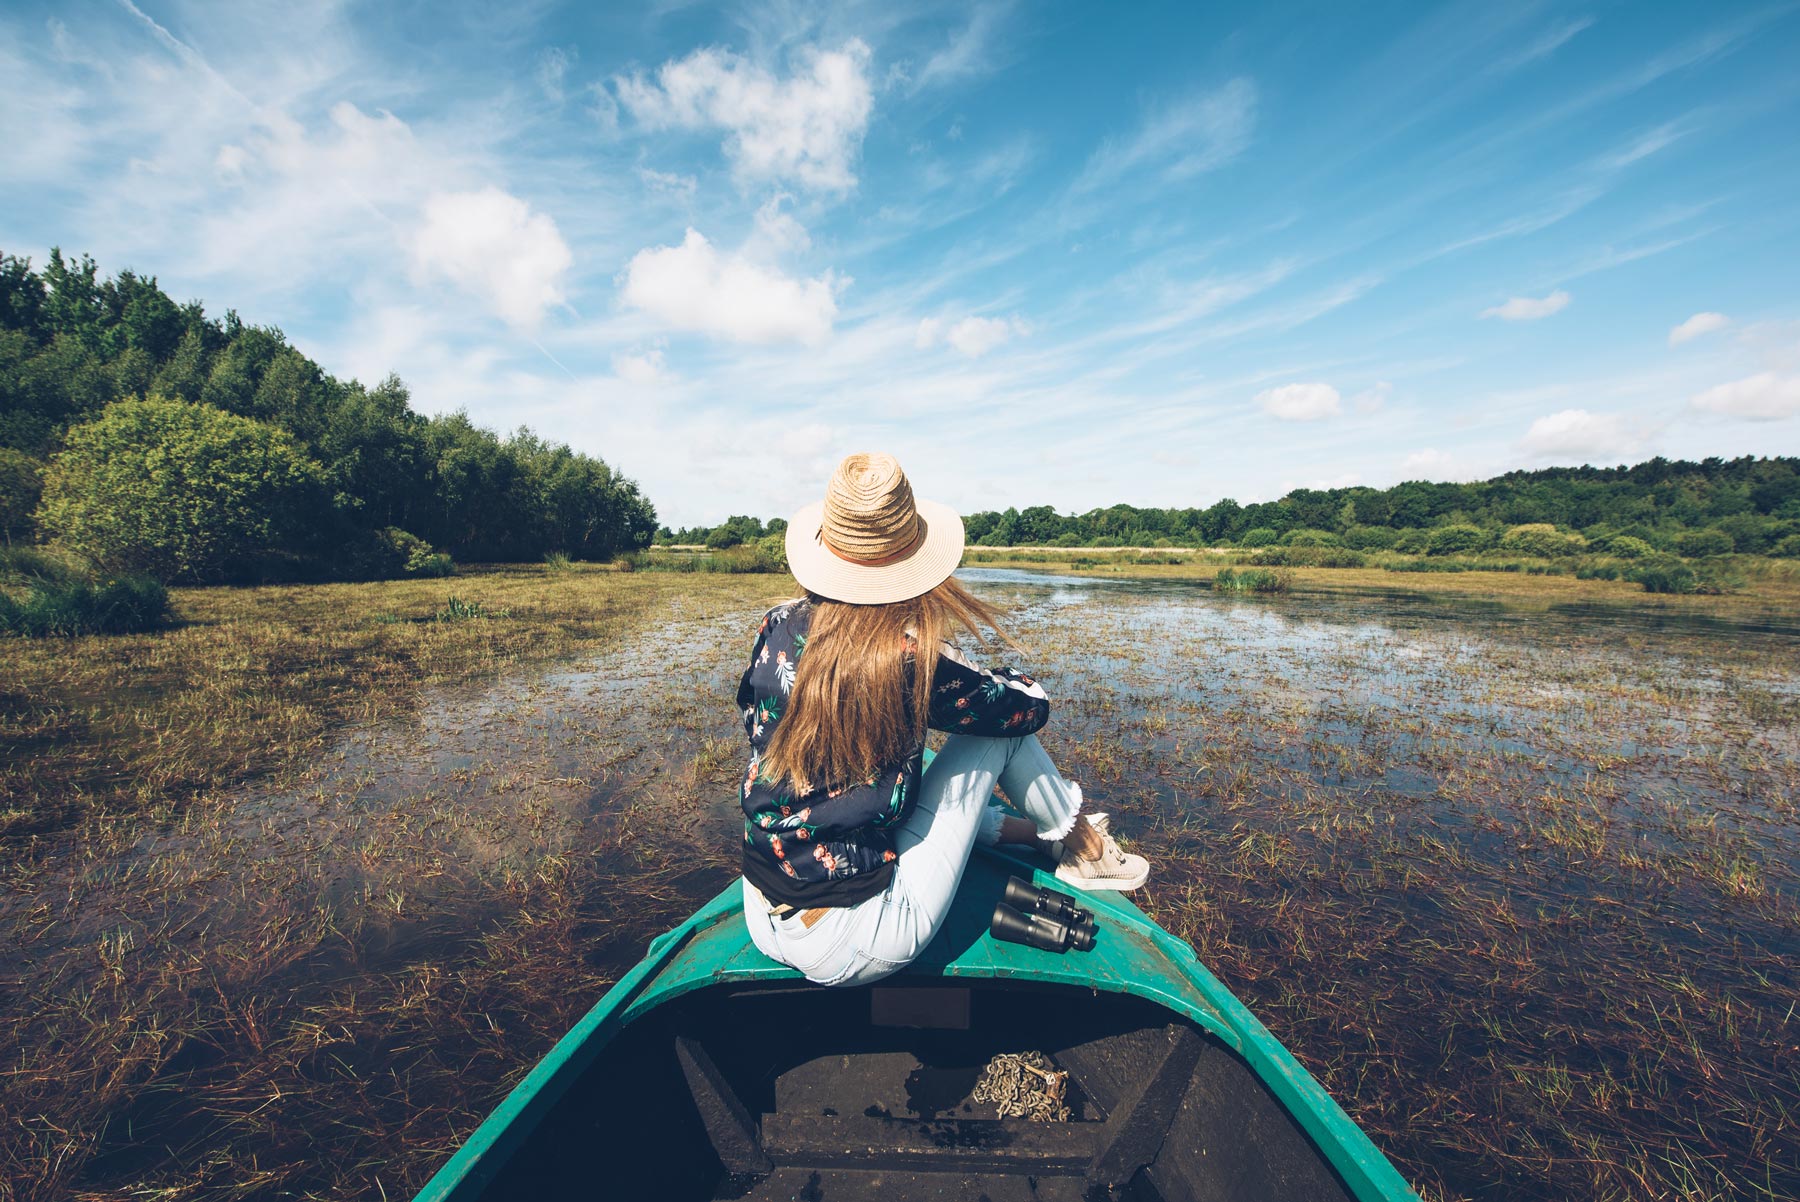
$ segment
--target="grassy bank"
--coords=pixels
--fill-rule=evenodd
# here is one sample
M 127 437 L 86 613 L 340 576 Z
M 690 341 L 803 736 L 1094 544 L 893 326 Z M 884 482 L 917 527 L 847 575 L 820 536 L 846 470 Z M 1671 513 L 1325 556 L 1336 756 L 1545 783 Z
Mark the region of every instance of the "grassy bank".
M 385 718 L 414 704 L 419 686 L 490 676 L 527 663 L 580 654 L 666 610 L 674 597 L 739 596 L 742 588 L 710 576 L 689 580 L 579 565 L 559 570 L 533 566 L 467 570 L 455 579 L 242 588 L 185 588 L 172 591 L 173 629 L 143 634 L 64 639 L 0 639 L 0 808 L 0 837 L 11 839 L 63 827 L 89 814 L 130 813 L 169 817 L 189 798 L 255 773 L 281 770 L 316 750 L 331 728 Z M 761 587 L 780 594 L 782 584 L 768 577 Z
M 1459 561 L 1455 571 L 1434 570 L 1433 558 L 1382 553 L 1366 556 L 1362 567 L 1323 567 L 1297 563 L 1275 564 L 1289 574 L 1294 589 L 1351 593 L 1403 593 L 1492 599 L 1532 608 L 1587 603 L 1618 607 L 1647 607 L 1685 612 L 1743 616 L 1761 613 L 1790 615 L 1800 609 L 1800 561 L 1754 556 L 1719 557 L 1714 568 L 1732 581 L 1729 591 L 1717 594 L 1647 593 L 1641 584 L 1626 579 L 1582 578 L 1574 565 L 1563 561 L 1506 557 Z M 1100 577 L 1209 581 L 1226 569 L 1265 566 L 1265 554 L 1254 550 L 970 548 L 964 558 L 965 567 L 1006 567 Z

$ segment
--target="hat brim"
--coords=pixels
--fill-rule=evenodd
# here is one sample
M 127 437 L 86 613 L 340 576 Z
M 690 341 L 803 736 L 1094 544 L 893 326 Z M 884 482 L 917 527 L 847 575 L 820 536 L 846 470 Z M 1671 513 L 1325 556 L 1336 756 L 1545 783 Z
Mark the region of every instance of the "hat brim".
M 825 503 L 816 501 L 796 513 L 787 526 L 785 542 L 790 572 L 802 587 L 812 593 L 850 604 L 885 604 L 912 599 L 930 591 L 949 577 L 960 563 L 964 549 L 964 526 L 959 514 L 948 505 L 917 499 L 915 505 L 925 532 L 920 544 L 904 559 L 874 567 L 841 559 L 820 538 Z

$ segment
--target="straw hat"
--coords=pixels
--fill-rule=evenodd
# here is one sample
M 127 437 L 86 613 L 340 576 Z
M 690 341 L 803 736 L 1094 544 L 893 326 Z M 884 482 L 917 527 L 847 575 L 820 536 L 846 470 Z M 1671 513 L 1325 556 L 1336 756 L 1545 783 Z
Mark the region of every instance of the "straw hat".
M 855 453 L 844 458 L 835 469 L 823 501 L 806 506 L 791 519 L 785 535 L 790 572 L 807 591 L 851 604 L 882 604 L 908 600 L 928 592 L 950 576 L 960 562 L 964 546 L 964 528 L 960 516 L 947 505 L 915 499 L 910 484 L 895 458 L 883 453 Z

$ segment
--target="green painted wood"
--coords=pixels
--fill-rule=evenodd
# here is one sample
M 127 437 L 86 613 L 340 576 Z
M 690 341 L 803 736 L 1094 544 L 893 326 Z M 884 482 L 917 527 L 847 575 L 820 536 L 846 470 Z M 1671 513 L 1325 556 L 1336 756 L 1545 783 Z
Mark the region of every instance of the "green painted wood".
M 1191 947 L 1158 926 L 1121 893 L 1101 891 L 1084 894 L 1102 929 L 1092 952 L 1057 954 L 992 939 L 986 924 L 1010 874 L 1071 892 L 1051 874 L 999 849 L 980 848 L 972 858 L 945 929 L 902 976 L 1051 982 L 1148 998 L 1208 1029 L 1240 1054 L 1328 1158 L 1360 1202 L 1419 1202 L 1408 1183 L 1302 1065 L 1199 960 Z M 763 956 L 751 942 L 743 922 L 741 885 L 735 881 L 676 928 L 653 940 L 644 960 L 623 977 L 549 1052 L 415 1197 L 417 1202 L 473 1202 L 505 1159 L 589 1066 L 616 1033 L 658 1005 L 713 985 L 800 978 L 800 974 Z

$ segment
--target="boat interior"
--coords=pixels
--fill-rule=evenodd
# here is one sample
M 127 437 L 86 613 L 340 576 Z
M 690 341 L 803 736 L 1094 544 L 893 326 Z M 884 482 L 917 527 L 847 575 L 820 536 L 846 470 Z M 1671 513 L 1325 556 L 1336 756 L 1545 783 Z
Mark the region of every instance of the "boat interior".
M 1332 1202 L 1353 1197 L 1319 1149 L 1238 1055 L 1214 1035 L 1149 1000 L 1086 988 L 989 979 L 896 981 L 893 985 L 829 990 L 801 982 L 710 986 L 659 1006 L 620 1033 L 515 1151 L 483 1195 L 497 1198 L 835 1199 L 1137 1200 L 1141 1202 Z

